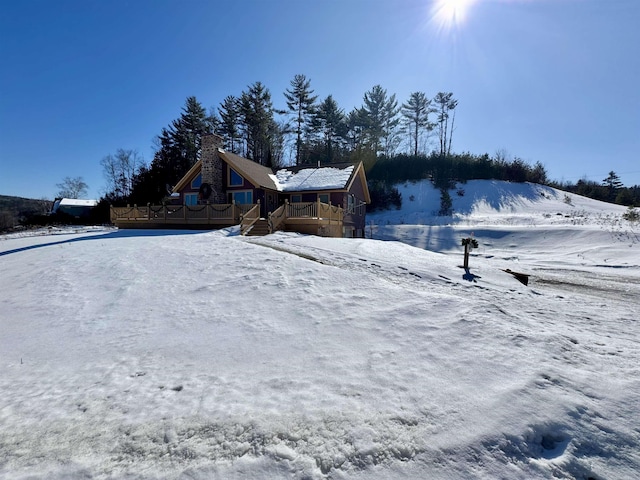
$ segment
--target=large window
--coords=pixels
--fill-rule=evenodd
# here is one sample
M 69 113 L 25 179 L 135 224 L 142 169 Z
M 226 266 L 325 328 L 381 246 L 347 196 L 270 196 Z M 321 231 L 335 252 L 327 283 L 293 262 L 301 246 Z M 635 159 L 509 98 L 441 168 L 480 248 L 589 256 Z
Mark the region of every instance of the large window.
M 319 194 L 318 196 L 318 200 L 322 203 L 329 204 L 329 194 Z
M 253 204 L 253 192 L 249 190 L 247 191 L 235 191 L 230 193 L 232 202 L 234 202 L 237 204 Z
M 244 180 L 242 176 L 240 175 L 234 170 L 230 168 L 229 171 L 229 186 L 240 186 L 244 185 Z
M 293 203 L 298 203 L 302 202 L 302 195 L 300 194 L 292 194 L 290 197 L 290 202 Z
M 184 199 L 185 206 L 186 205 L 197 205 L 198 201 L 198 195 L 197 193 L 193 193 L 191 194 L 185 194 Z

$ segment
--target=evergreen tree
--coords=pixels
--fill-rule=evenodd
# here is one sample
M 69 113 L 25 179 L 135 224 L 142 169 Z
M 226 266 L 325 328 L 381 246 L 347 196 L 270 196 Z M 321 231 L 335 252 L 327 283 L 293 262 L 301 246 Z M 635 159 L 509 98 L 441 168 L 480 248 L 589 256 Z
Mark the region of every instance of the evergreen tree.
M 340 148 L 344 144 L 347 131 L 344 112 L 330 94 L 317 108 L 314 113 L 312 124 L 314 128 L 320 131 L 322 135 L 322 143 L 325 160 L 330 163 L 335 161 L 336 157 L 336 148 Z
M 436 105 L 438 135 L 440 146 L 440 155 L 449 156 L 451 152 L 452 137 L 455 117 L 455 108 L 457 107 L 458 101 L 453 98 L 453 93 L 449 92 L 450 93 L 439 92 L 434 98 L 433 100 Z
M 294 115 L 295 130 L 296 138 L 296 165 L 300 165 L 302 162 L 301 154 L 303 146 L 303 139 L 304 127 L 310 124 L 315 102 L 318 97 L 313 95 L 313 91 L 310 87 L 310 81 L 305 75 L 297 74 L 291 82 L 291 90 L 287 89 L 284 94 L 285 95 L 288 112 Z
M 620 180 L 619 176 L 613 171 L 610 171 L 607 178 L 602 181 L 603 186 L 607 187 L 608 193 L 608 201 L 614 202 L 617 196 L 619 190 L 623 188 L 623 184 Z
M 365 129 L 368 141 L 372 148 L 377 153 L 383 153 L 388 156 L 392 154 L 397 146 L 398 135 L 397 128 L 399 123 L 399 119 L 398 115 L 400 111 L 394 94 L 387 98 L 387 91 L 378 84 L 364 94 L 364 104 L 361 110 L 366 119 Z
M 239 109 L 241 121 L 241 131 L 244 137 L 246 156 L 260 164 L 270 166 L 273 162 L 273 147 L 280 141 L 274 136 L 280 136 L 281 130 L 275 122 L 274 118 L 270 92 L 261 82 L 256 82 L 240 95 Z
M 159 202 L 169 193 L 171 189 L 197 161 L 200 155 L 201 139 L 204 134 L 213 133 L 215 121 L 205 110 L 195 97 L 188 97 L 183 108 L 181 117 L 173 121 L 167 128 L 163 128 L 160 135 L 156 139 L 159 146 L 149 168 L 140 168 L 133 181 L 133 188 L 130 196 L 140 203 L 147 202 L 155 203 Z
M 362 108 L 354 108 L 348 115 L 346 119 L 347 127 L 347 136 L 350 150 L 355 151 L 359 150 L 367 146 L 366 143 L 366 131 L 368 123 L 367 114 Z
M 239 143 L 241 142 L 240 125 L 241 118 L 239 100 L 235 97 L 229 94 L 223 101 L 219 107 L 220 122 L 218 128 L 218 132 L 225 140 L 225 146 L 233 153 L 239 153 Z
M 205 134 L 213 133 L 214 122 L 211 116 L 207 115 L 205 110 L 195 97 L 193 96 L 187 98 L 182 114 L 179 119 L 174 120 L 169 126 L 168 133 L 171 138 L 173 152 L 180 156 L 174 159 L 177 164 L 177 169 L 185 173 L 199 160 L 201 137 Z
M 429 113 L 434 111 L 430 108 L 431 100 L 422 92 L 411 92 L 408 102 L 402 104 L 401 112 L 410 135 L 413 145 L 412 152 L 414 156 L 418 156 L 420 134 L 423 130 L 428 131 L 433 129 L 433 125 L 429 121 Z

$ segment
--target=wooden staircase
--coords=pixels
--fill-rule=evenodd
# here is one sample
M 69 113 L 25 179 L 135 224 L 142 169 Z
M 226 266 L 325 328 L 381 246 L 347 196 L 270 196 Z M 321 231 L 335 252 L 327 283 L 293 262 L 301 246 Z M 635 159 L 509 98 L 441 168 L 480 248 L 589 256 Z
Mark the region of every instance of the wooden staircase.
M 246 234 L 248 236 L 262 236 L 270 234 L 269 228 L 268 221 L 262 218 L 256 221 L 256 222 Z

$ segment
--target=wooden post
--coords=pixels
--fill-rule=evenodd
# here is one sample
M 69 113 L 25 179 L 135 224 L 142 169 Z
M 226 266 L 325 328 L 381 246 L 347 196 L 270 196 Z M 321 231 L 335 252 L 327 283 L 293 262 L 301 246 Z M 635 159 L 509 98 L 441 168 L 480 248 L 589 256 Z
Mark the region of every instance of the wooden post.
M 476 239 L 472 237 L 463 238 L 461 242 L 465 248 L 464 255 L 464 261 L 463 268 L 468 270 L 469 266 L 469 259 L 470 249 L 478 247 L 478 243 Z
M 463 268 L 468 269 L 469 265 L 469 243 L 465 243 L 464 248 L 465 246 L 464 257 L 464 261 Z

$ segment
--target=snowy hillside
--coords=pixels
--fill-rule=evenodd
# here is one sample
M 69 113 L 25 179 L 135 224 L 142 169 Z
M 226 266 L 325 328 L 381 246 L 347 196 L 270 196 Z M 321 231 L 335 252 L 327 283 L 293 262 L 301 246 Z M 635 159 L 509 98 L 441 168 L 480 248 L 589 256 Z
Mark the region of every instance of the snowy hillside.
M 242 479 L 246 478 L 349 479 L 425 478 L 438 479 L 529 479 L 533 478 L 632 479 L 640 469 L 640 325 L 640 234 L 638 226 L 620 219 L 625 208 L 594 202 L 540 186 L 469 181 L 462 196 L 452 193 L 456 215 L 445 219 L 430 216 L 439 206 L 439 193 L 426 184 L 403 186 L 403 210 L 372 215 L 368 231 L 375 239 L 329 239 L 286 233 L 254 238 L 239 237 L 235 228 L 216 232 L 80 230 L 0 237 L 0 389 L 0 478 L 141 478 Z M 479 243 L 468 272 L 462 269 L 460 238 L 473 232 Z M 532 275 L 527 287 L 502 270 L 508 269 Z

